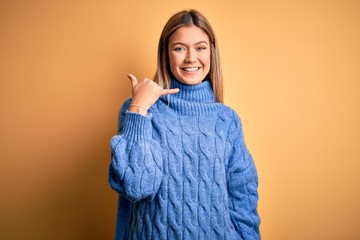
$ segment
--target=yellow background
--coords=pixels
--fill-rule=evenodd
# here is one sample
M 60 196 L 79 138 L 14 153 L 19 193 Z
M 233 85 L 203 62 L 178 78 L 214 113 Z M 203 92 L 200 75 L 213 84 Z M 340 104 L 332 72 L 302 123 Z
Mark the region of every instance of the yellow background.
M 285 1 L 225 1 L 119 1 L 38 1 L 2 0 L 0 4 L 0 231 L 0 239 L 8 240 L 17 239 L 65 239 L 69 240 L 112 239 L 115 227 L 116 195 L 107 184 L 110 137 L 116 132 L 117 114 L 122 102 L 130 95 L 130 84 L 125 74 L 133 73 L 140 78 L 154 76 L 157 42 L 163 26 L 172 14 L 185 8 L 196 8 L 205 14 L 213 26 L 219 40 L 225 80 L 225 102 L 238 111 L 242 119 L 247 144 L 256 162 L 260 178 L 260 193 L 259 209 L 262 219 L 261 230 L 263 239 L 270 240 L 345 240 L 360 239 L 360 126 L 360 1 L 341 0 Z

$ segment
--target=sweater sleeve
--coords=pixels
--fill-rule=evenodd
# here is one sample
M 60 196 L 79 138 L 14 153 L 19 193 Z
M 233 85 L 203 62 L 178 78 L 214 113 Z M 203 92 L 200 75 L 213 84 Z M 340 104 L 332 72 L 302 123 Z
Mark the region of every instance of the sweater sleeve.
M 154 198 L 160 186 L 163 174 L 162 171 L 162 158 L 160 146 L 157 142 L 152 139 L 151 124 L 151 113 L 146 116 L 126 111 L 129 104 L 129 99 L 123 106 L 120 112 L 120 116 L 118 134 L 112 137 L 110 146 L 111 148 L 111 160 L 109 170 L 109 182 L 111 187 L 123 197 L 128 199 L 133 202 L 144 200 L 150 200 Z
M 239 235 L 245 240 L 255 240 L 260 239 L 260 233 L 259 228 L 260 222 L 260 218 L 257 211 L 258 193 L 257 189 L 258 185 L 258 177 L 256 168 L 253 159 L 246 146 L 244 139 L 241 122 L 238 116 L 234 112 L 234 123 L 230 129 L 231 137 L 229 143 L 229 159 L 227 171 L 229 196 L 229 210 L 231 219 Z

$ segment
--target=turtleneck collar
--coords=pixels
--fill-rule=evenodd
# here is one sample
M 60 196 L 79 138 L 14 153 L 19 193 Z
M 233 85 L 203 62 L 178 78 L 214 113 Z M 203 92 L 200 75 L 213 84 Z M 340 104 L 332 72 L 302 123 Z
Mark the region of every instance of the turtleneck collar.
M 184 100 L 191 102 L 215 102 L 215 99 L 211 84 L 211 82 L 207 80 L 202 81 L 201 83 L 194 85 L 190 85 L 184 84 L 172 78 L 171 83 L 171 88 L 178 88 L 181 90 L 176 94 L 176 98 Z
M 165 104 L 172 110 L 178 113 L 185 115 L 200 115 L 210 113 L 214 111 L 218 108 L 218 104 L 216 103 L 214 93 L 211 84 L 210 80 L 205 80 L 198 84 L 194 85 L 190 85 L 184 84 L 180 82 L 175 79 L 171 79 L 171 88 L 179 88 L 180 90 L 178 93 L 170 95 L 164 95 L 159 99 Z

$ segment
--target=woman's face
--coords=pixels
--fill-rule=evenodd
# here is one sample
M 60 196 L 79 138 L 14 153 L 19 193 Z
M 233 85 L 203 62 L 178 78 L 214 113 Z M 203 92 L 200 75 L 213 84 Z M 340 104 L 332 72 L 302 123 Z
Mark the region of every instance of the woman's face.
M 175 78 L 180 82 L 185 84 L 192 85 L 198 84 L 202 82 L 210 71 L 210 49 L 209 38 L 205 32 L 195 25 L 188 26 L 178 28 L 171 36 L 170 35 L 168 48 L 170 65 L 170 69 Z

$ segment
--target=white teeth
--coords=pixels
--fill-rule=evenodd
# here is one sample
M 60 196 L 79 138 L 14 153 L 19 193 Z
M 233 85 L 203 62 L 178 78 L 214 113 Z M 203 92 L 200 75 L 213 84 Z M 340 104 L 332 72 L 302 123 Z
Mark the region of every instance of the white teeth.
M 191 72 L 195 71 L 199 69 L 198 67 L 194 67 L 192 68 L 184 68 L 185 71 Z

